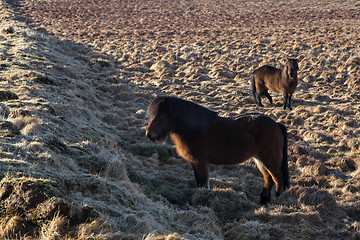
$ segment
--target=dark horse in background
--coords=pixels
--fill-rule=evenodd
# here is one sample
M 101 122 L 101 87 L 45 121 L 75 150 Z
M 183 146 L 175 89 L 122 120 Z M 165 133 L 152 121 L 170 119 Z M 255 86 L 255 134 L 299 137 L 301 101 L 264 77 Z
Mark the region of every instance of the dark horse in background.
M 299 68 L 298 64 L 296 59 L 287 59 L 283 68 L 279 69 L 266 65 L 261 67 L 254 71 L 251 86 L 253 96 L 258 106 L 262 107 L 261 96 L 266 96 L 272 105 L 272 99 L 268 91 L 269 90 L 282 93 L 283 97 L 283 107 L 285 110 L 287 106 L 291 111 L 291 98 L 297 87 L 298 81 L 297 76 L 297 72 Z
M 146 134 L 149 139 L 153 141 L 164 139 L 170 135 L 175 145 L 178 154 L 183 158 L 190 163 L 194 171 L 196 182 L 199 187 L 209 187 L 209 164 L 230 165 L 241 163 L 250 158 L 255 158 L 256 163 L 263 175 L 265 182 L 260 198 L 260 203 L 265 204 L 269 202 L 272 188 L 275 182 L 277 196 L 289 186 L 289 180 L 287 156 L 287 132 L 285 126 L 262 114 L 246 114 L 234 119 L 219 117 L 217 113 L 212 111 L 192 102 L 173 97 L 158 97 L 151 102 L 148 108 L 148 113 L 150 121 L 146 129 Z

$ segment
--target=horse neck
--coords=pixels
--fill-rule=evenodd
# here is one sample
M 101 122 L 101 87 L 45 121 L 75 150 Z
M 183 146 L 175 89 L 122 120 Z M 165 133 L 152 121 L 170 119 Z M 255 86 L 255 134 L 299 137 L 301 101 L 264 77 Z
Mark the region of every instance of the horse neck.
M 281 77 L 282 81 L 287 81 L 289 77 L 287 71 L 286 70 L 286 66 L 284 66 L 281 70 Z
M 190 124 L 185 121 L 178 121 L 180 122 L 173 123 L 172 126 L 170 133 L 175 134 L 182 137 L 190 137 L 198 132 L 198 128 L 197 130 L 196 126 L 191 126 L 191 124 Z
M 297 73 L 296 71 L 295 77 L 292 77 L 287 73 L 285 65 L 281 70 L 281 81 L 285 83 L 288 82 L 292 82 L 297 81 Z
M 183 117 L 179 118 L 172 122 L 172 125 L 171 132 L 176 134 L 185 138 L 190 138 L 196 135 L 203 133 L 209 129 L 209 127 L 220 117 L 218 117 L 215 112 L 214 115 L 208 114 L 210 115 L 204 115 L 189 117 Z

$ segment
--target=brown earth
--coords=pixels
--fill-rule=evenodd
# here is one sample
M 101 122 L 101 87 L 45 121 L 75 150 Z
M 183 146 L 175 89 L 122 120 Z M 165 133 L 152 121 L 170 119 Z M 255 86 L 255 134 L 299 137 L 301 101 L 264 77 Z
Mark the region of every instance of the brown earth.
M 360 4 L 356 1 L 308 1 L 158 0 L 108 0 L 104 1 L 84 0 L 27 0 L 14 2 L 2 0 L 0 35 L 0 83 L 1 149 L 0 172 L 3 177 L 0 183 L 0 238 L 81 239 L 358 239 L 360 235 L 360 130 L 360 92 Z M 258 204 L 263 179 L 252 160 L 237 167 L 211 167 L 211 190 L 196 189 L 191 167 L 176 155 L 171 140 L 161 144 L 150 143 L 143 135 L 148 120 L 145 114 L 148 103 L 156 96 L 166 94 L 194 101 L 218 112 L 222 116 L 232 117 L 245 112 L 261 112 L 286 125 L 289 132 L 289 161 L 291 188 L 264 208 Z M 274 105 L 264 100 L 264 108 L 257 107 L 250 93 L 250 81 L 253 70 L 266 63 L 280 68 L 287 56 L 299 59 L 299 84 L 294 96 L 292 112 L 281 109 L 282 97 L 273 92 Z

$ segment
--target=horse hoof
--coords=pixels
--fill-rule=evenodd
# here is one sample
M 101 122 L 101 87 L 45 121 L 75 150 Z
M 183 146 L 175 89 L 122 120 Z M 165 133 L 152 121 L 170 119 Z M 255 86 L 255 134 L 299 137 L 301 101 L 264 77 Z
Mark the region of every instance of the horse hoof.
M 260 205 L 268 205 L 268 204 L 270 201 L 270 197 L 260 196 Z

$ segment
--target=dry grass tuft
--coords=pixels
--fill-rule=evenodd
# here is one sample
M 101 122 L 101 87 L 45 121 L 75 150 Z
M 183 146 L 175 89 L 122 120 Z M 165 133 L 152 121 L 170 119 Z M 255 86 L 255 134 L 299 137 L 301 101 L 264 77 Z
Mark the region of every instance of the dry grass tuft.
M 301 169 L 302 173 L 303 173 L 310 176 L 324 176 L 329 175 L 330 171 L 329 170 L 324 164 L 317 162 L 313 164 L 315 165 L 309 166 L 305 166 Z
M 47 223 L 44 224 L 41 228 L 41 232 L 39 240 L 40 239 L 44 240 L 48 239 L 52 239 L 57 240 L 64 239 L 68 231 L 69 224 L 69 220 L 62 216 L 56 215 L 55 215 L 53 219 Z
M 22 134 L 24 135 L 31 136 L 36 135 L 40 133 L 41 125 L 42 124 L 38 121 L 34 122 L 32 122 L 28 124 L 26 124 L 26 125 L 21 131 Z
M 278 224 L 280 225 L 284 223 L 295 226 L 299 225 L 305 222 L 310 224 L 319 225 L 324 223 L 322 216 L 318 212 L 315 207 L 306 205 L 301 205 L 299 209 L 294 209 L 292 205 L 288 207 L 283 205 L 273 205 L 271 206 L 258 208 L 251 214 L 251 218 L 258 221 L 265 222 L 269 223 L 270 222 L 275 225 Z
M 339 158 L 335 158 L 331 159 L 328 161 L 329 163 L 334 165 L 336 168 L 340 168 L 342 172 L 352 172 L 356 170 L 359 162 L 359 158 L 345 157 L 341 157 Z
M 19 116 L 15 118 L 10 118 L 9 120 L 19 129 L 22 134 L 27 135 L 36 135 L 40 133 L 42 122 L 42 120 L 34 117 L 32 116 Z
M 44 143 L 36 141 L 31 141 L 31 142 L 27 144 L 27 148 L 28 148 L 30 152 L 37 153 L 41 153 L 45 151 L 45 148 Z
M 110 179 L 116 181 L 127 181 L 129 180 L 126 169 L 123 162 L 118 158 L 116 157 L 109 163 L 107 168 L 105 172 L 105 176 Z
M 356 221 L 351 225 L 351 227 L 352 229 L 359 234 L 360 234 L 360 222 Z
M 213 210 L 205 207 L 206 208 L 201 208 L 201 213 L 194 210 L 196 209 L 190 210 L 182 211 L 176 214 L 175 220 L 182 223 L 182 228 L 186 229 L 186 233 L 192 233 L 203 232 L 204 236 L 209 239 L 216 239 L 221 235 L 220 230 L 216 223 L 217 218 Z
M 13 239 L 18 238 L 23 235 L 28 231 L 29 231 L 29 226 L 28 222 L 22 217 L 17 215 L 12 217 L 6 222 L 2 222 L 0 228 L 0 237 L 6 239 Z
M 111 236 L 111 232 L 113 232 L 113 230 L 112 226 L 108 223 L 104 221 L 100 220 L 95 220 L 89 223 L 85 223 L 80 225 L 77 230 L 77 237 L 76 239 L 80 240 L 84 240 L 89 239 L 90 236 L 91 238 L 92 239 L 97 240 L 106 239 Z
M 286 230 L 280 228 L 269 224 L 264 224 L 257 221 L 247 221 L 249 222 L 237 223 L 227 224 L 223 229 L 224 233 L 224 239 L 234 240 L 251 239 L 259 239 L 263 240 L 274 239 L 281 239 L 286 235 Z
M 315 207 L 324 206 L 328 207 L 329 209 L 337 207 L 336 206 L 336 202 L 334 197 L 327 191 L 314 188 L 310 188 L 294 186 L 289 189 L 285 192 L 279 197 L 278 202 L 281 204 L 288 205 L 288 206 L 296 204 L 303 204 L 313 206 Z
M 182 237 L 177 233 L 175 233 L 167 235 L 159 235 L 156 231 L 151 233 L 150 233 L 142 239 L 145 240 L 184 240 L 187 239 Z
M 218 218 L 226 222 L 231 221 L 235 221 L 241 219 L 245 209 L 254 209 L 256 206 L 256 204 L 252 202 L 249 202 L 245 194 L 243 193 L 236 192 L 231 189 L 212 189 L 212 191 L 200 189 L 202 190 L 197 190 L 193 196 L 192 201 L 194 205 L 206 206 L 212 209 L 215 213 Z

